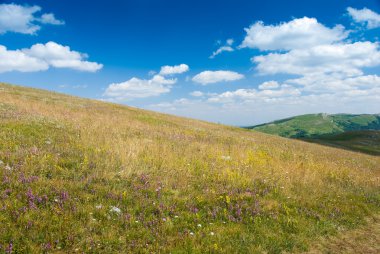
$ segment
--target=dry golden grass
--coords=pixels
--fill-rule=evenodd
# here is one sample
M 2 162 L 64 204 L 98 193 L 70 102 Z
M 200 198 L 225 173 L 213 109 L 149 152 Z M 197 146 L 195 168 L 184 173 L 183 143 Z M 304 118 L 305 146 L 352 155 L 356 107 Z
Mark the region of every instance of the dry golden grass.
M 380 220 L 378 216 L 374 218 L 368 218 L 365 225 L 353 230 L 346 232 L 340 232 L 337 236 L 325 239 L 321 239 L 320 243 L 316 245 L 307 253 L 311 254 L 324 253 L 335 253 L 358 254 L 376 254 L 380 253 Z
M 6 234 L 0 230 L 0 245 L 8 246 L 10 239 L 20 248 L 26 244 L 25 251 L 58 250 L 72 251 L 76 249 L 86 252 L 126 252 L 134 250 L 142 252 L 263 252 L 304 251 L 321 238 L 358 227 L 365 223 L 365 219 L 380 212 L 380 157 L 371 156 L 216 124 L 151 112 L 104 102 L 89 100 L 33 89 L 0 84 L 0 119 L 0 123 L 22 126 L 29 122 L 36 122 L 42 126 L 61 125 L 67 141 L 57 144 L 63 154 L 81 153 L 79 167 L 60 167 L 63 174 L 44 179 L 30 162 L 19 162 L 11 147 L 16 147 L 20 145 L 10 139 L 4 144 L 0 159 L 10 164 L 22 163 L 21 170 L 40 176 L 39 181 L 32 186 L 35 191 L 54 185 L 56 189 L 64 190 L 76 199 L 71 201 L 86 214 L 93 213 L 97 204 L 119 207 L 129 221 L 143 221 L 141 228 L 130 224 L 125 225 L 116 218 L 116 222 L 103 222 L 96 226 L 105 230 L 97 232 L 79 230 L 93 228 L 86 219 L 79 219 L 77 214 L 64 209 L 59 213 L 68 214 L 72 229 L 79 228 L 77 232 L 57 232 L 53 234 L 66 245 L 50 244 L 54 239 L 43 233 L 34 243 L 17 240 L 24 235 L 18 220 L 13 222 L 6 216 L 0 218 L 0 222 L 10 222 L 12 233 Z M 40 219 L 36 214 L 35 220 L 46 220 L 47 214 L 56 214 L 52 204 Z M 51 224 L 40 222 L 38 230 L 51 230 Z M 56 135 L 58 140 L 63 134 L 42 132 L 44 138 Z M 161 209 L 159 214 L 152 213 L 150 209 L 157 209 L 158 204 L 169 208 Z M 145 177 L 149 179 L 143 187 L 135 180 Z M 65 242 L 71 233 L 77 240 Z M 93 192 L 83 191 L 82 186 L 90 187 Z M 108 193 L 109 199 L 103 198 L 99 192 Z M 101 211 L 107 219 L 108 208 Z M 175 222 L 177 216 L 184 219 L 180 223 Z M 78 178 L 68 178 L 72 171 Z M 90 200 L 83 204 L 74 200 Z M 25 149 L 31 150 L 34 140 Z M 359 237 L 353 237 L 358 242 L 363 240 Z M 368 244 L 378 244 L 378 240 Z M 3 185 L 2 190 L 10 187 Z

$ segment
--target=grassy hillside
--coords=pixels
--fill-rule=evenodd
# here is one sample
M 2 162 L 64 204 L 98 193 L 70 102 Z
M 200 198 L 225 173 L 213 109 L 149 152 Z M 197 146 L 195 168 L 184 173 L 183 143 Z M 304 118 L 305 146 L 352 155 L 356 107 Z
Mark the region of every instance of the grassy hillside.
M 310 250 L 322 239 L 351 232 L 367 226 L 369 218 L 376 218 L 380 211 L 380 158 L 246 130 L 150 112 L 103 102 L 87 100 L 44 91 L 0 84 L 0 250 L 15 253 L 38 253 L 47 252 L 70 253 L 78 252 L 93 253 L 263 253 L 298 252 Z M 357 238 L 357 243 L 366 244 L 367 238 Z
M 311 114 L 307 115 L 303 115 L 285 119 L 266 124 L 250 127 L 247 128 L 254 129 L 258 131 L 270 134 L 279 135 L 285 137 L 297 138 L 314 137 L 319 137 L 323 135 L 328 135 L 342 133 L 348 131 L 371 130 L 380 130 L 380 115 L 370 115 L 364 114 L 360 115 L 340 114 L 331 115 L 325 114 Z
M 318 138 L 314 138 L 304 139 L 306 141 L 327 145 L 338 147 L 342 148 L 361 152 L 376 155 L 380 155 L 380 131 L 366 130 L 368 131 L 349 131 L 342 133 L 324 136 Z

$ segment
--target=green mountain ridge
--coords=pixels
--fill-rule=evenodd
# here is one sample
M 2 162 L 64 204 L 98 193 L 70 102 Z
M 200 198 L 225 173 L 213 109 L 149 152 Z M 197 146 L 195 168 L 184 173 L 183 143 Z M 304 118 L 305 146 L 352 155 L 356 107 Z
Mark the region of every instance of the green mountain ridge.
M 343 133 L 349 131 L 378 130 L 380 130 L 380 114 L 330 114 L 321 113 L 317 114 L 310 114 L 292 117 L 264 124 L 248 127 L 247 128 L 270 134 L 278 135 L 283 137 L 298 138 L 318 138 L 322 136 Z

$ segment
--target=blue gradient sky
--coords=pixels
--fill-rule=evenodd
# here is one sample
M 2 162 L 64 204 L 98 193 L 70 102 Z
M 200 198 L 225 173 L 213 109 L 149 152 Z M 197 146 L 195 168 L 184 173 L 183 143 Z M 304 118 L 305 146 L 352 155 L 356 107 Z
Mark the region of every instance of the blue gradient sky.
M 265 25 L 275 25 L 304 17 L 316 18 L 318 22 L 329 28 L 339 24 L 343 25 L 347 31 L 354 30 L 343 42 L 347 43 L 362 41 L 377 42 L 380 28 L 366 29 L 355 23 L 347 13 L 347 7 L 361 9 L 365 7 L 380 14 L 380 2 L 375 0 L 363 1 L 352 0 L 286 1 L 244 1 L 240 0 L 228 1 L 197 1 L 148 0 L 124 1 L 118 0 L 98 1 L 67 0 L 63 1 L 47 0 L 34 1 L 0 1 L 2 4 L 11 3 L 23 6 L 41 6 L 41 13 L 53 13 L 57 19 L 65 21 L 65 25 L 41 25 L 41 29 L 34 35 L 11 32 L 0 34 L 0 45 L 6 46 L 8 50 L 29 48 L 34 44 L 52 41 L 88 55 L 87 60 L 103 64 L 103 68 L 95 72 L 85 72 L 67 68 L 50 68 L 44 71 L 28 72 L 12 71 L 0 73 L 0 81 L 56 91 L 89 98 L 107 100 L 138 107 L 234 125 L 250 125 L 298 114 L 320 112 L 335 113 L 339 112 L 372 113 L 380 112 L 380 104 L 375 101 L 368 104 L 368 100 L 340 102 L 336 105 L 320 105 L 314 99 L 311 103 L 318 104 L 310 108 L 302 106 L 308 104 L 307 97 L 297 106 L 283 107 L 281 103 L 261 102 L 247 102 L 240 98 L 227 102 L 211 103 L 209 99 L 226 92 L 241 89 L 257 89 L 262 82 L 274 80 L 280 82 L 299 76 L 290 73 L 262 74 L 257 71 L 256 64 L 251 61 L 252 57 L 272 53 L 258 48 L 237 48 L 248 34 L 243 30 L 258 21 L 263 21 Z M 174 66 L 182 63 L 189 66 L 189 71 L 175 76 L 177 82 L 170 87 L 170 91 L 156 96 L 116 100 L 103 95 L 110 84 L 125 82 L 134 77 L 147 80 L 151 78 L 150 71 L 160 72 L 161 66 L 167 65 Z M 192 77 L 206 70 L 228 70 L 244 75 L 243 79 L 204 85 L 192 81 Z M 230 38 L 234 40 L 232 52 L 224 52 L 211 60 L 209 56 Z M 365 75 L 376 75 L 380 73 L 379 64 L 375 64 L 362 69 Z M 192 91 L 200 91 L 207 95 L 202 98 L 190 96 Z M 315 92 L 307 89 L 301 93 L 306 96 Z M 336 95 L 337 101 L 342 96 Z M 287 98 L 285 104 L 292 100 Z

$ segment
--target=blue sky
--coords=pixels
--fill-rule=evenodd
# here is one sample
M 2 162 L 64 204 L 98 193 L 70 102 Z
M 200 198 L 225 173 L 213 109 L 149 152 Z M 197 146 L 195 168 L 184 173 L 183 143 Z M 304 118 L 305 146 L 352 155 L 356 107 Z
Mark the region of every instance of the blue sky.
M 161 0 L 117 1 L 70 1 L 36 1 L 0 1 L 0 70 L 0 81 L 57 91 L 89 98 L 99 99 L 167 113 L 234 125 L 251 125 L 299 114 L 323 112 L 332 113 L 380 113 L 380 49 L 378 44 L 380 31 L 380 1 L 335 0 L 323 1 L 178 1 Z

